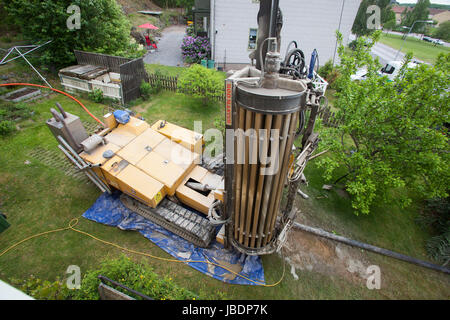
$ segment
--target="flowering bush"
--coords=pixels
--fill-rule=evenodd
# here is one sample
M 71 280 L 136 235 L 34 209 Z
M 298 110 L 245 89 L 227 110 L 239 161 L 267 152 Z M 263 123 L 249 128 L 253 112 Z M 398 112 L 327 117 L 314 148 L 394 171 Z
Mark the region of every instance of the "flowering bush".
M 183 40 L 181 47 L 183 58 L 185 62 L 190 63 L 199 63 L 203 59 L 209 59 L 211 51 L 211 46 L 208 38 L 195 36 L 186 35 Z

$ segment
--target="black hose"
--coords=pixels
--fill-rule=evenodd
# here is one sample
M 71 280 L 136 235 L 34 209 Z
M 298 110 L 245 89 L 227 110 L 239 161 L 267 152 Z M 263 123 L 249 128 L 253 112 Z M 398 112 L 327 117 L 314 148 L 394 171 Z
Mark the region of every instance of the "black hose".
M 352 246 L 357 247 L 380 254 L 387 256 L 410 263 L 426 268 L 445 273 L 450 275 L 450 269 L 421 260 L 408 256 L 385 249 L 350 239 L 327 232 L 321 229 L 315 228 L 298 223 L 294 221 L 293 227 L 300 230 L 311 233 L 315 235 L 346 244 Z

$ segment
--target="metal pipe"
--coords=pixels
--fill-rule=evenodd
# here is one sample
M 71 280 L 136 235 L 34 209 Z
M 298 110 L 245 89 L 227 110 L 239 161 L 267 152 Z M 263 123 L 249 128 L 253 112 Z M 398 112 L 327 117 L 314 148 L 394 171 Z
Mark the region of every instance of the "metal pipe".
M 234 227 L 235 239 L 237 239 L 239 234 L 240 224 L 240 211 L 241 193 L 242 171 L 242 151 L 244 148 L 242 141 L 243 136 L 242 131 L 244 128 L 245 115 L 245 111 L 242 107 L 238 107 L 238 126 L 235 139 L 235 182 L 236 180 L 235 188 L 236 192 L 235 205 L 235 222 Z
M 244 240 L 246 217 L 247 202 L 247 198 L 249 183 L 249 154 L 250 136 L 249 138 L 250 131 L 249 131 L 252 127 L 253 117 L 253 113 L 247 109 L 245 112 L 245 142 L 244 146 L 245 158 L 243 166 L 242 180 L 241 201 L 240 223 L 239 242 L 243 245 Z
M 255 120 L 254 131 L 249 139 L 250 146 L 249 144 L 250 151 L 249 155 L 250 167 L 250 175 L 248 195 L 247 207 L 244 245 L 248 247 L 249 242 L 252 218 L 253 208 L 255 197 L 255 190 L 257 186 L 257 170 L 258 166 L 257 162 L 258 158 L 258 131 L 260 130 L 262 122 L 262 113 L 255 113 Z
M 69 144 L 65 141 L 63 137 L 59 136 L 58 135 L 58 140 L 65 146 L 67 150 L 69 150 L 72 155 L 84 166 L 86 165 L 85 161 L 77 154 Z M 100 178 L 90 169 L 89 171 L 85 171 L 87 175 L 88 173 L 91 174 L 93 178 L 94 179 L 110 194 L 112 193 L 110 188 L 100 180 Z
M 60 145 L 58 145 L 58 148 L 65 154 L 67 158 L 73 162 L 79 169 L 81 171 L 85 170 L 87 168 L 83 168 L 69 153 L 65 148 Z M 103 192 L 107 192 L 107 190 L 100 184 L 98 182 L 90 173 L 90 172 L 86 170 L 85 173 L 92 182 Z
M 272 193 L 272 187 L 274 178 L 274 174 L 269 174 L 265 180 L 265 184 L 263 194 L 262 208 L 261 209 L 259 226 L 258 227 L 258 232 L 257 247 L 260 248 L 263 242 L 263 238 L 267 237 L 266 231 L 264 227 L 266 223 L 266 219 L 268 214 L 269 203 Z M 276 157 L 276 161 L 279 161 L 278 156 L 273 154 L 273 152 L 279 152 L 279 134 L 282 124 L 283 115 L 277 115 L 274 122 L 273 129 L 270 135 L 270 149 L 272 160 Z M 274 162 L 269 165 L 273 166 Z M 276 133 L 273 136 L 272 133 Z
M 19 54 L 30 66 L 39 76 L 47 85 L 48 87 L 53 88 L 47 81 L 34 67 L 25 57 L 16 46 L 15 49 Z
M 408 256 L 375 246 L 350 239 L 327 232 L 321 229 L 315 228 L 298 223 L 294 221 L 293 227 L 300 230 L 322 237 L 332 240 L 340 242 L 352 246 L 357 247 L 373 252 L 387 256 L 410 263 L 423 267 L 431 269 L 445 273 L 450 275 L 450 269 L 421 260 Z
M 266 236 L 263 242 L 263 246 L 267 244 L 273 233 L 273 229 L 271 228 L 273 219 L 276 219 L 278 208 L 276 206 L 279 186 L 283 184 L 283 181 L 281 181 L 281 177 L 285 160 L 287 142 L 289 133 L 289 129 L 293 126 L 291 124 L 291 120 L 292 114 L 287 114 L 289 115 L 284 116 L 284 120 L 281 145 L 278 152 L 279 157 L 278 164 L 278 171 L 274 179 L 274 186 L 272 192 L 273 201 L 271 201 L 266 222 L 265 223 L 264 234 L 265 232 Z
M 282 192 L 284 187 L 284 183 L 288 173 L 289 167 L 289 156 L 291 153 L 295 135 L 295 130 L 297 123 L 298 115 L 298 111 L 292 116 L 288 133 L 288 138 L 287 144 L 285 148 L 285 153 L 283 157 L 283 163 L 281 169 L 282 171 L 279 178 L 278 182 L 274 207 L 276 211 L 280 208 L 280 204 L 282 196 Z M 278 212 L 275 212 L 272 218 L 271 223 L 268 230 L 274 230 L 277 214 Z M 273 238 L 273 233 L 271 233 L 269 237 L 269 241 Z
M 270 134 L 270 129 L 272 125 L 272 115 L 265 115 L 265 131 L 262 132 L 264 133 L 262 136 L 260 131 L 257 132 L 258 136 L 258 140 L 261 145 L 259 147 L 259 153 L 261 161 L 261 165 L 259 167 L 259 176 L 257 189 L 255 198 L 255 202 L 252 231 L 252 235 L 250 241 L 250 247 L 254 247 L 256 242 L 258 223 L 260 215 L 259 212 L 260 212 L 262 195 L 264 184 L 265 179 L 265 175 L 261 174 L 262 170 L 266 167 L 268 150 Z
M 57 102 L 55 103 L 57 107 L 60 111 L 64 119 L 67 118 L 67 114 L 66 113 L 59 102 Z

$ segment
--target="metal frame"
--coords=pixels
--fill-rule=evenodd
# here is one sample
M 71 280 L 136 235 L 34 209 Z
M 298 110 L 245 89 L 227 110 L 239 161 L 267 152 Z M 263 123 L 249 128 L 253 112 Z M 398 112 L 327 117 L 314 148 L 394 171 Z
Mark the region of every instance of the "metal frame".
M 37 70 L 29 61 L 30 60 L 26 59 L 25 55 L 30 53 L 52 42 L 52 40 L 49 40 L 43 44 L 39 45 L 13 46 L 15 47 L 10 48 L 7 53 L 0 62 L 0 66 L 19 58 L 23 58 L 38 75 L 46 84 L 48 87 L 53 88 L 47 81 Z M 17 52 L 19 55 L 14 57 L 7 60 L 6 60 L 13 52 Z M 20 50 L 20 48 L 32 48 L 27 51 L 23 53 Z
M 109 186 L 102 181 L 98 176 L 98 175 L 91 169 L 100 165 L 95 165 L 87 164 L 74 150 L 64 139 L 62 136 L 58 136 L 58 140 L 62 143 L 58 147 L 66 156 L 79 170 L 84 172 L 91 181 L 103 192 L 108 192 L 110 195 L 112 192 Z

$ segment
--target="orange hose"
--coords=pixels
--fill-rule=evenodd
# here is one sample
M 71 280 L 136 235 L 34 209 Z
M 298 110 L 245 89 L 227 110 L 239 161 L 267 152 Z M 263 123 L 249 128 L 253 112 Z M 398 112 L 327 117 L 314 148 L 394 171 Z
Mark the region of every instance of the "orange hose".
M 4 84 L 0 84 L 0 87 L 7 86 L 30 86 L 44 88 L 49 89 L 66 96 L 78 103 L 92 118 L 104 127 L 106 127 L 106 125 L 102 122 L 89 111 L 81 102 L 72 96 L 65 92 L 52 88 L 45 86 L 35 84 L 25 83 L 8 83 Z

